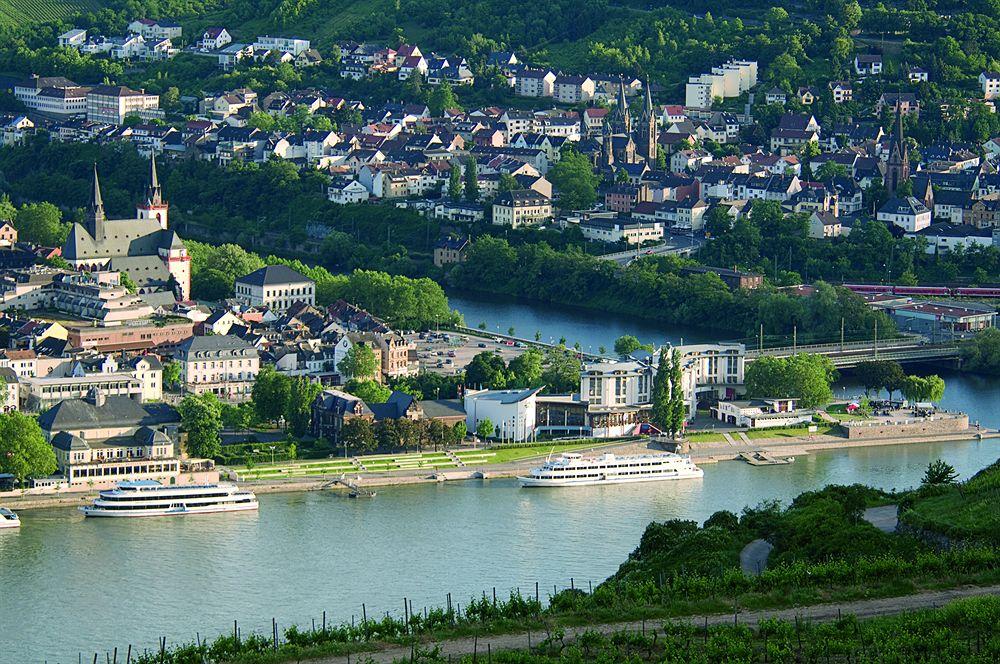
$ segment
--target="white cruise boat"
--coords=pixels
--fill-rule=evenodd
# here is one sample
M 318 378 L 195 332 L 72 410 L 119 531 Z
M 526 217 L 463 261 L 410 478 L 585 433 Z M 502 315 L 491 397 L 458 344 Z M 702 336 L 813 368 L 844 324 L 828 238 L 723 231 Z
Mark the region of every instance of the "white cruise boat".
M 542 466 L 532 469 L 527 476 L 517 477 L 522 487 L 535 487 L 550 486 L 554 487 L 625 483 L 694 478 L 703 477 L 703 470 L 695 465 L 689 457 L 670 453 L 627 456 L 617 456 L 613 454 L 604 454 L 598 457 L 585 457 L 577 453 L 563 453 L 560 458 L 546 461 Z
M 21 524 L 19 517 L 16 513 L 9 509 L 0 507 L 0 529 L 13 528 L 18 528 Z
M 258 502 L 253 492 L 241 490 L 234 484 L 216 484 L 177 486 L 165 486 L 154 480 L 120 481 L 115 489 L 100 491 L 93 504 L 79 508 L 87 517 L 124 517 L 169 516 L 252 510 L 258 509 Z

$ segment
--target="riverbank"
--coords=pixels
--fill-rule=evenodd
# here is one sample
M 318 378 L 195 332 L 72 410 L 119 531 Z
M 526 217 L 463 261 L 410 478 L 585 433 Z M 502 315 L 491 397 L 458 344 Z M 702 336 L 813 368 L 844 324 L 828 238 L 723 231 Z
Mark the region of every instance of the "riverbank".
M 998 441 L 996 450 L 1000 456 L 1000 431 L 989 429 L 971 430 L 967 432 L 917 436 L 855 440 L 829 435 L 755 439 L 748 442 L 692 443 L 687 451 L 695 463 L 704 465 L 726 461 L 741 461 L 741 453 L 761 451 L 773 456 L 796 457 L 824 451 L 882 447 L 921 443 L 957 442 L 978 439 Z M 348 479 L 358 487 L 371 488 L 510 478 L 525 474 L 548 454 L 541 454 L 536 456 L 499 464 L 480 464 L 458 469 L 435 470 L 423 468 L 371 473 L 350 472 Z M 295 478 L 237 481 L 239 485 L 260 494 L 326 491 L 347 494 L 347 487 L 331 484 L 332 475 Z M 90 490 L 43 495 L 10 496 L 2 498 L 3 505 L 16 511 L 46 508 L 82 506 L 89 503 L 97 492 Z M 659 444 L 648 441 L 600 444 L 572 450 L 583 453 L 610 452 L 620 454 L 634 454 L 664 451 Z

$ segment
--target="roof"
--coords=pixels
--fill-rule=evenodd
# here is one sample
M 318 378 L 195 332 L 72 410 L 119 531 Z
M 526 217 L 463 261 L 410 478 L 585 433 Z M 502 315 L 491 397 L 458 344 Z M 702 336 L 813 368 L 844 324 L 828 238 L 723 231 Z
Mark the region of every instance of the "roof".
M 174 407 L 163 403 L 150 403 L 142 404 L 126 396 L 106 396 L 102 406 L 98 406 L 90 399 L 68 399 L 62 401 L 38 416 L 39 427 L 50 432 L 124 426 L 150 426 L 180 422 L 180 415 Z
M 521 205 L 543 205 L 549 203 L 549 199 L 543 195 L 531 189 L 525 189 L 521 190 L 512 190 L 501 194 L 494 200 L 494 205 L 510 206 Z
M 257 270 L 236 280 L 236 282 L 256 286 L 278 285 L 282 284 L 295 283 L 312 282 L 312 280 L 298 272 L 282 264 L 277 264 L 264 267 Z
M 921 202 L 912 196 L 904 198 L 893 198 L 887 201 L 879 210 L 879 214 L 894 214 L 901 215 L 910 214 L 915 215 L 929 212 L 928 208 Z
M 246 341 L 238 337 L 229 335 L 209 335 L 205 336 L 194 336 L 184 341 L 178 348 L 177 357 L 184 360 L 199 358 L 211 358 L 241 356 L 257 356 L 257 351 Z
M 519 402 L 537 395 L 543 388 L 542 387 L 517 390 L 486 390 L 467 395 L 471 398 L 495 401 L 504 404 L 511 404 Z

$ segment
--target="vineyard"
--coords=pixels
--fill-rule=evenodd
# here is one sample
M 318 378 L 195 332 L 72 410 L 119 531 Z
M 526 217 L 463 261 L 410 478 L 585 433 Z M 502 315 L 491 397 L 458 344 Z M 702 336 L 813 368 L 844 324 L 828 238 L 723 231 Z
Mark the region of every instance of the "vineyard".
M 61 20 L 78 13 L 99 10 L 102 5 L 101 0 L 0 0 L 0 26 L 20 26 Z

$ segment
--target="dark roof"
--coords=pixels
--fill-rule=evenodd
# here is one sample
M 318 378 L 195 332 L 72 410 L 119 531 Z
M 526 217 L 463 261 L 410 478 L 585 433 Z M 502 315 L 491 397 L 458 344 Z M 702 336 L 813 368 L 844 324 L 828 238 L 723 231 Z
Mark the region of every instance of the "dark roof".
M 249 343 L 238 337 L 231 335 L 209 335 L 205 336 L 194 336 L 187 339 L 180 345 L 176 354 L 178 358 L 187 360 L 197 358 L 214 359 L 223 357 L 244 356 L 256 356 L 257 352 Z
M 274 285 L 290 283 L 299 283 L 311 281 L 311 280 L 298 272 L 282 264 L 277 264 L 264 267 L 236 280 L 237 282 L 257 286 Z
M 180 422 L 180 416 L 176 409 L 164 403 L 150 403 L 142 404 L 126 396 L 106 396 L 102 406 L 98 406 L 90 399 L 69 399 L 62 401 L 40 415 L 38 421 L 42 429 L 51 432 L 106 427 L 129 426 L 150 426 Z

